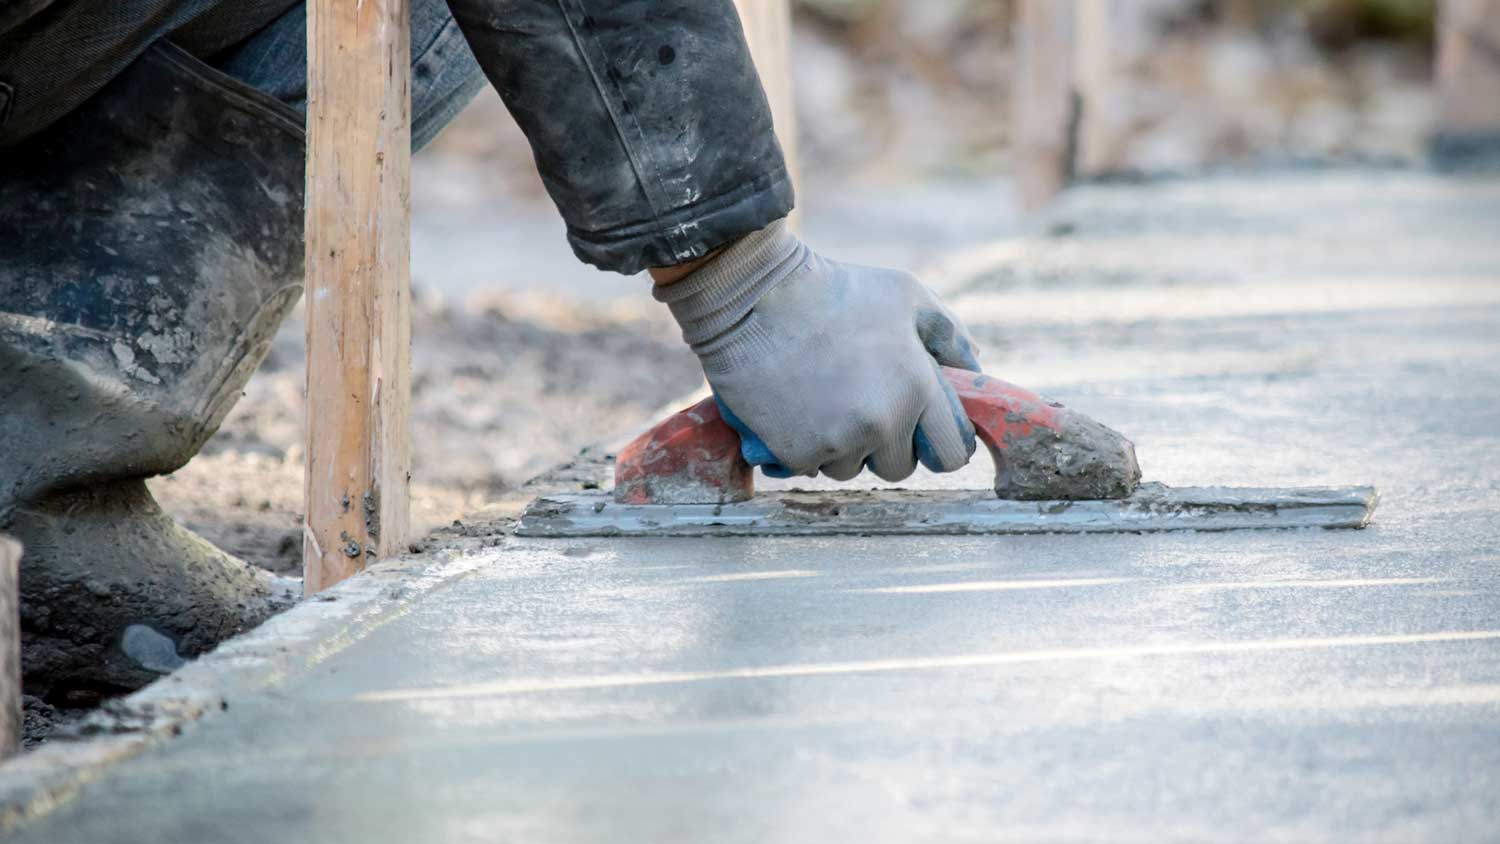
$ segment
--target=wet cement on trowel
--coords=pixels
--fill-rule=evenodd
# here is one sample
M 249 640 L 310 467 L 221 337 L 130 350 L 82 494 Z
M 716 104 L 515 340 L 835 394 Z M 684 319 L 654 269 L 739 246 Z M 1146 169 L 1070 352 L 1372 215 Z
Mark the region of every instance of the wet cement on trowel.
M 766 492 L 746 502 L 717 505 L 632 505 L 615 503 L 607 493 L 562 494 L 540 497 L 527 509 L 515 533 L 523 537 L 644 536 L 992 535 L 1005 534 L 1156 532 L 1180 530 L 1210 531 L 1297 528 L 1362 528 L 1368 523 L 1379 497 L 1371 487 L 1282 489 L 1209 487 L 1177 489 L 1150 482 L 1125 500 L 1025 501 L 999 499 L 987 491 L 931 490 L 863 490 Z
M 1029 501 L 1081 501 L 1125 498 L 1135 491 L 1142 477 L 1133 442 L 1101 422 L 1052 402 L 1052 406 L 1060 411 L 1060 426 L 1055 430 L 1036 426 L 1029 435 L 1010 439 L 1003 451 L 990 449 L 995 469 L 994 492 L 1001 499 Z

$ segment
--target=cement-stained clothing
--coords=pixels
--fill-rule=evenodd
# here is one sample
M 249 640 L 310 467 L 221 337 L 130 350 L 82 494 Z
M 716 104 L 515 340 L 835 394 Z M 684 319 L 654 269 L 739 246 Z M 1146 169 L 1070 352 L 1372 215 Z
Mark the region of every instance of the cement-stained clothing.
M 766 102 L 732 0 L 448 0 L 448 10 L 473 52 L 455 51 L 422 67 L 421 41 L 413 41 L 414 77 L 476 60 L 529 138 L 543 181 L 566 221 L 568 238 L 582 261 L 628 274 L 650 266 L 670 266 L 706 254 L 789 213 L 794 196 Z M 253 86 L 305 67 L 305 43 L 288 45 L 304 9 L 289 0 L 12 0 L 27 8 L 8 7 L 0 19 L 0 144 L 10 145 L 48 126 L 83 102 L 160 39 L 168 39 Z M 414 138 L 425 141 L 455 109 L 440 108 L 427 124 L 414 125 Z M 413 16 L 431 12 L 438 0 L 415 0 Z M 272 64 L 245 63 L 246 55 L 277 55 Z M 414 102 L 414 116 L 422 117 L 422 102 Z

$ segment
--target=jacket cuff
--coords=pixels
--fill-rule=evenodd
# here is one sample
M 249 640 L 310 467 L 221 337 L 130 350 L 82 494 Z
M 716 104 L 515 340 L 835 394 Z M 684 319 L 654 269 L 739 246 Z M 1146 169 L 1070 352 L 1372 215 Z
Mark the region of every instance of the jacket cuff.
M 673 266 L 697 259 L 787 216 L 794 206 L 794 191 L 786 170 L 783 166 L 734 190 L 679 208 L 650 221 L 596 232 L 584 231 L 568 226 L 568 239 L 580 260 L 604 270 L 631 275 L 652 267 Z

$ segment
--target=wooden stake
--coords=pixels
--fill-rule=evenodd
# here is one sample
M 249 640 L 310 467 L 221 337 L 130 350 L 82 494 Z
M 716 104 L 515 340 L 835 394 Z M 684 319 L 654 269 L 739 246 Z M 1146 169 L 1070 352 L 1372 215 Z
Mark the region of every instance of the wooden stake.
M 1439 9 L 1437 44 L 1438 49 L 1436 75 L 1439 92 L 1439 148 L 1450 146 L 1461 156 L 1469 145 L 1500 145 L 1500 0 L 1442 0 Z
M 794 185 L 800 187 L 800 171 L 797 152 L 797 124 L 791 67 L 791 17 L 789 0 L 735 0 L 756 67 L 770 104 L 777 135 Z
M 0 760 L 14 753 L 20 748 L 23 716 L 21 696 L 19 594 L 19 567 L 22 550 L 20 544 L 4 536 L 0 536 Z
M 1075 31 L 1072 47 L 1074 82 L 1078 109 L 1074 168 L 1077 175 L 1092 176 L 1122 172 L 1129 168 L 1128 154 L 1132 136 L 1132 121 L 1136 119 L 1131 88 L 1136 67 L 1148 55 L 1157 39 L 1151 28 L 1156 4 L 1133 0 L 1073 0 L 1076 6 Z
M 363 569 L 370 558 L 400 555 L 407 548 L 409 459 L 408 411 L 410 386 L 409 261 L 410 159 L 409 0 L 312 0 L 308 4 L 308 142 L 306 196 L 307 431 L 304 548 L 304 592 L 310 595 Z
M 1014 119 L 1013 168 L 1023 208 L 1034 209 L 1044 204 L 1069 182 L 1074 166 L 1079 105 L 1074 79 L 1076 12 L 1074 0 L 1019 0 L 1017 27 L 1017 68 L 1013 98 Z

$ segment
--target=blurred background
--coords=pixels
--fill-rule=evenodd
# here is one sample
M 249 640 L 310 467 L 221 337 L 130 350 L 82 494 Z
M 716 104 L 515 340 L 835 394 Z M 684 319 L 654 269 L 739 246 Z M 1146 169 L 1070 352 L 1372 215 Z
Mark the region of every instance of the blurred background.
M 1110 105 L 1113 121 L 1127 128 L 1101 165 L 1110 172 L 1156 174 L 1268 162 L 1420 161 L 1436 118 L 1432 81 L 1435 5 L 1432 0 L 1134 0 L 1144 31 L 1113 42 L 1122 97 Z M 934 179 L 991 179 L 1011 167 L 1012 81 L 1015 77 L 1017 3 L 1010 0 L 793 0 L 793 75 L 800 148 L 810 188 L 850 182 L 889 184 Z M 482 177 L 467 184 L 471 199 L 496 194 L 542 197 L 525 145 L 494 93 L 486 92 L 424 155 L 428 162 L 483 162 Z
M 701 374 L 664 312 L 649 297 L 647 280 L 600 273 L 575 261 L 535 172 L 527 144 L 489 88 L 415 161 L 413 174 L 414 392 L 414 526 L 416 535 L 518 492 L 521 483 L 589 446 L 635 430 L 701 386 Z M 839 259 L 908 268 L 950 298 L 985 283 L 1114 284 L 1136 277 L 1179 283 L 1215 281 L 1217 256 L 1209 249 L 1193 267 L 1162 275 L 1044 250 L 1025 238 L 1070 232 L 1088 217 L 1069 217 L 1067 196 L 1024 212 L 1018 196 L 1016 125 L 1019 3 L 1006 0 L 794 0 L 791 45 L 801 233 L 819 250 Z M 1410 0 L 1102 0 L 1091 8 L 1129 10 L 1125 23 L 1079 47 L 1092 70 L 1086 114 L 1066 155 L 1075 183 L 1154 184 L 1217 173 L 1267 180 L 1261 195 L 1239 189 L 1231 196 L 1275 204 L 1287 173 L 1333 169 L 1356 179 L 1425 169 L 1442 107 L 1434 82 L 1435 3 Z M 152 485 L 173 515 L 231 552 L 286 574 L 300 570 L 303 324 L 294 318 L 217 438 L 191 466 Z M 1117 361 L 1123 329 L 1096 328 L 1056 347 L 1057 331 L 1025 344 L 1023 326 L 976 326 L 987 346 L 986 367 L 1035 388 L 1065 391 L 1089 343 Z M 1121 221 L 1170 213 L 1137 197 L 1121 199 Z M 1050 299 L 1006 300 L 1009 312 L 1048 312 Z M 1361 188 L 1351 188 L 1349 207 L 1360 207 Z

